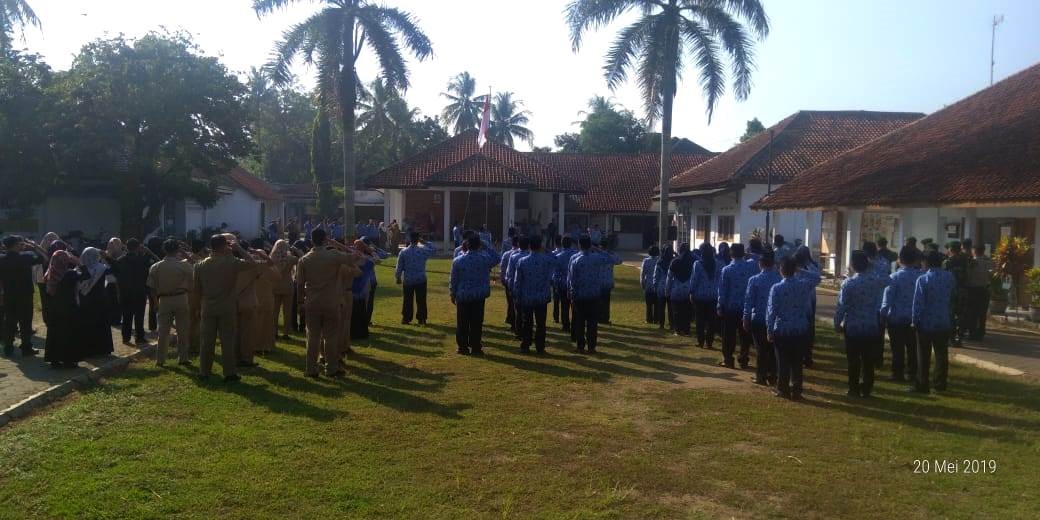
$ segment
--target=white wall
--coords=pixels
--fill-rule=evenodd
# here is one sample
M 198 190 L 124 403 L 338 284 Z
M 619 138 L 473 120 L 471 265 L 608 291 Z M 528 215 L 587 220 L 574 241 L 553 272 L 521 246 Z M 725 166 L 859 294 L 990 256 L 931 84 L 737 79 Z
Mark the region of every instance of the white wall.
M 217 228 L 223 223 L 227 223 L 229 231 L 239 231 L 244 238 L 250 239 L 258 237 L 263 224 L 260 219 L 260 201 L 243 189 L 237 187 L 229 194 L 221 196 L 213 207 L 202 211 L 193 216 L 190 207 L 186 208 L 186 223 L 202 221 L 202 227 L 210 227 Z
M 106 239 L 119 234 L 121 225 L 120 204 L 116 198 L 101 196 L 49 196 L 38 209 L 39 219 L 39 235 L 51 231 L 65 237 L 70 231 L 80 230 L 88 237 L 101 236 Z
M 537 192 L 529 192 L 529 217 L 532 219 L 538 219 L 540 226 L 544 227 L 552 221 L 555 215 L 553 211 L 553 199 L 555 194 L 551 193 Z

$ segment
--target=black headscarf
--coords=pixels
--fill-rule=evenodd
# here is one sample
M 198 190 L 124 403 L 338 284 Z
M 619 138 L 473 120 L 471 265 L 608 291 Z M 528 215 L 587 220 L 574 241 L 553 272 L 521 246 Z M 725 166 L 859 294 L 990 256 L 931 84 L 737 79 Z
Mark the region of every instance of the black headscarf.
M 689 280 L 692 274 L 693 263 L 693 259 L 690 253 L 689 244 L 684 243 L 679 246 L 679 256 L 673 260 L 670 265 L 670 271 L 675 278 L 681 282 L 685 282 Z
M 661 254 L 658 261 L 658 267 L 664 270 L 668 269 L 675 255 L 671 247 L 666 245 L 662 250 Z
M 701 262 L 709 279 L 714 279 L 716 271 L 716 262 L 715 249 L 709 244 L 705 242 L 699 248 Z

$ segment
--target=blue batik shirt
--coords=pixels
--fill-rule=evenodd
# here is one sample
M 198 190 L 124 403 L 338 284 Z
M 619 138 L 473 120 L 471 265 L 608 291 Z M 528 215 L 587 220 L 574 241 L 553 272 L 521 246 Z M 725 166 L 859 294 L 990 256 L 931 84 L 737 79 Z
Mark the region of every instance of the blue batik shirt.
M 426 271 L 426 265 L 428 260 L 437 252 L 437 248 L 431 244 L 425 242 L 422 246 L 411 244 L 405 248 L 399 253 L 395 270 L 395 277 L 397 281 L 401 282 L 405 285 L 413 285 L 427 282 Z
M 514 287 L 515 277 L 515 272 L 517 264 L 521 259 L 526 257 L 530 254 L 530 250 L 516 250 L 516 252 L 510 256 L 507 263 L 506 272 L 506 286 L 512 291 Z
M 680 280 L 669 270 L 666 280 L 666 292 L 667 296 L 670 301 L 680 301 L 689 300 L 692 288 L 693 279 L 692 274 L 687 280 L 683 281 Z
M 880 312 L 882 296 L 885 288 L 889 281 L 888 277 L 879 277 L 868 272 L 854 274 L 843 282 L 838 297 L 836 310 L 833 322 L 836 327 L 843 326 L 847 337 L 858 338 L 876 338 L 881 336 L 882 332 L 880 325 Z
M 785 338 L 803 336 L 809 334 L 814 317 L 811 298 L 813 290 L 811 285 L 791 278 L 786 278 L 771 287 L 767 304 L 766 319 L 767 331 L 775 337 Z
M 567 286 L 567 273 L 570 261 L 577 252 L 575 248 L 561 249 L 554 253 L 556 263 L 552 281 L 555 287 L 561 290 L 565 291 Z
M 748 284 L 744 300 L 743 315 L 743 320 L 748 320 L 754 324 L 761 325 L 765 325 L 770 290 L 773 286 L 781 281 L 782 277 L 775 268 L 769 268 L 750 278 Z
M 668 265 L 662 265 L 661 259 L 658 258 L 654 266 L 652 281 L 653 288 L 655 293 L 658 298 L 667 298 L 667 279 L 669 272 Z
M 594 253 L 606 258 L 608 261 L 601 266 L 603 272 L 602 276 L 603 286 L 600 288 L 604 291 L 610 291 L 614 286 L 614 266 L 622 263 L 620 256 L 608 251 L 601 250 Z
M 871 261 L 871 268 L 876 276 L 887 277 L 891 274 L 891 263 L 884 257 L 879 256 Z
M 710 279 L 704 264 L 699 260 L 694 263 L 692 279 L 693 280 L 692 295 L 694 300 L 700 302 L 712 302 L 716 301 L 718 290 L 718 283 L 721 271 L 718 264 L 716 264 L 716 269 Z
M 514 298 L 519 298 L 519 303 L 523 306 L 532 306 L 543 305 L 551 299 L 551 281 L 557 262 L 555 257 L 548 253 L 533 252 L 519 260 L 515 271 Z
M 580 251 L 572 257 L 568 269 L 567 285 L 569 294 L 576 300 L 582 300 L 599 299 L 602 295 L 602 290 L 605 284 L 603 265 L 607 264 L 612 265 L 614 259 L 610 256 L 591 251 Z
M 644 293 L 645 294 L 656 293 L 656 289 L 654 285 L 654 272 L 655 272 L 659 257 L 655 256 L 651 256 L 643 259 L 640 269 L 640 286 Z
M 507 267 L 509 260 L 513 254 L 519 251 L 519 249 L 513 249 L 508 247 L 504 247 L 501 255 L 501 259 L 499 263 L 499 276 L 501 281 L 503 285 L 506 285 L 507 283 L 506 279 Z
M 490 271 L 499 259 L 490 251 L 482 249 L 477 251 L 468 251 L 453 260 L 449 280 L 449 291 L 458 304 L 483 300 L 490 296 Z
M 939 268 L 930 268 L 927 272 L 920 276 L 916 282 L 912 308 L 912 323 L 919 331 L 927 333 L 942 332 L 952 330 L 951 307 L 955 293 L 956 281 L 953 273 Z
M 755 265 L 742 259 L 735 259 L 723 269 L 719 281 L 717 310 L 728 314 L 741 313 L 743 309 L 744 299 L 748 281 L 757 269 Z
M 902 326 L 910 325 L 912 319 L 913 299 L 917 280 L 922 274 L 919 269 L 911 267 L 903 267 L 890 276 L 890 282 L 884 292 L 881 307 L 881 314 L 891 325 Z

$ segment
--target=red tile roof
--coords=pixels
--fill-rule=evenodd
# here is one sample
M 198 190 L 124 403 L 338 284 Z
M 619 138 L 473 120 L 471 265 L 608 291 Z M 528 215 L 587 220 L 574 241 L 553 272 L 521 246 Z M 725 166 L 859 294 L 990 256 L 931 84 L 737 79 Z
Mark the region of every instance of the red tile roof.
M 606 155 L 551 153 L 532 153 L 531 156 L 548 165 L 561 176 L 571 179 L 584 189 L 584 193 L 571 195 L 571 200 L 575 203 L 574 212 L 641 213 L 649 211 L 653 194 L 659 183 L 660 169 L 660 156 L 654 153 Z M 709 152 L 705 154 L 672 154 L 672 171 L 674 176 L 709 159 L 714 155 Z
M 280 200 L 284 197 L 273 188 L 273 187 L 263 180 L 253 175 L 241 167 L 235 167 L 227 173 L 227 177 L 257 198 L 263 200 Z
M 463 187 L 501 187 L 535 189 L 533 182 L 516 171 L 484 155 L 473 155 L 468 158 L 452 165 L 430 176 L 426 182 L 426 186 Z
M 1040 199 L 1040 65 L 1035 65 L 990 87 L 940 110 L 910 125 L 810 169 L 752 207 L 758 209 L 838 207 L 842 206 L 863 207 L 962 204 L 1039 203 Z
M 568 179 L 555 174 L 549 167 L 535 159 L 508 147 L 488 141 L 483 148 L 477 147 L 476 131 L 467 131 L 395 164 L 375 174 L 366 181 L 367 186 L 374 188 L 417 189 L 430 186 L 431 181 L 447 182 L 448 178 L 465 182 L 467 186 L 488 185 L 488 181 L 512 181 L 495 187 L 503 187 L 552 192 L 577 193 L 583 190 Z M 466 160 L 478 156 L 488 160 Z M 498 164 L 493 168 L 489 164 L 493 162 Z M 493 178 L 482 177 L 492 173 Z
M 780 183 L 787 181 L 809 168 L 906 125 L 922 117 L 920 113 L 853 111 L 799 111 L 761 133 L 706 162 L 689 170 L 674 178 L 670 185 L 672 192 L 737 187 L 749 182 L 767 182 L 772 157 L 772 181 Z M 772 151 L 770 153 L 770 130 L 773 134 Z
M 283 184 L 274 184 L 271 186 L 284 197 L 289 198 L 299 198 L 312 199 L 316 197 L 316 188 L 314 182 L 307 182 L 305 183 Z

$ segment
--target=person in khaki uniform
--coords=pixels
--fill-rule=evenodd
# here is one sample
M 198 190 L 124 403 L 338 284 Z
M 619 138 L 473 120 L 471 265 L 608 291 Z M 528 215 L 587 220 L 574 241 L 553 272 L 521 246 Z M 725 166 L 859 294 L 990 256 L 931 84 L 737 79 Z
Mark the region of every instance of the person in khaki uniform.
M 254 360 L 255 353 L 259 349 L 260 329 L 260 323 L 258 319 L 260 309 L 257 291 L 257 286 L 264 270 L 264 264 L 269 264 L 269 258 L 257 247 L 262 245 L 262 241 L 257 244 L 256 240 L 252 245 L 257 248 L 248 251 L 253 260 L 263 265 L 253 271 L 239 273 L 236 282 L 235 293 L 237 297 L 237 320 L 234 351 L 235 351 L 238 367 L 249 368 L 257 366 Z
M 318 355 L 321 350 L 323 340 L 326 363 L 326 374 L 331 377 L 338 377 L 344 374 L 339 362 L 339 343 L 341 302 L 343 297 L 342 289 L 340 285 L 341 267 L 349 265 L 356 265 L 357 256 L 329 249 L 329 244 L 341 249 L 345 249 L 342 245 L 332 241 L 326 241 L 326 232 L 322 229 L 317 229 L 312 232 L 311 240 L 314 246 L 309 253 L 300 260 L 297 270 L 298 281 L 302 284 L 307 325 L 307 356 L 305 374 L 310 377 L 319 377 Z
M 189 319 L 190 322 L 188 343 L 191 356 L 199 355 L 201 350 L 201 296 L 192 283 L 188 295 Z M 192 253 L 188 256 L 188 261 L 194 265 L 207 257 L 208 253 L 205 247 L 205 243 L 200 240 L 194 240 L 191 246 Z
M 349 330 L 350 330 L 351 317 L 353 310 L 353 298 L 352 287 L 354 279 L 362 274 L 360 268 L 355 264 L 348 264 L 340 268 L 340 276 L 341 311 L 340 326 L 340 359 L 342 359 L 342 355 L 352 352 Z
M 156 362 L 159 367 L 164 365 L 169 342 L 171 325 L 175 324 L 178 335 L 177 341 L 178 363 L 183 366 L 189 366 L 189 336 L 191 328 L 191 319 L 189 313 L 188 293 L 193 281 L 193 265 L 187 260 L 182 258 L 180 244 L 174 240 L 168 240 L 163 243 L 164 259 L 154 264 L 150 268 L 146 284 L 151 291 L 153 306 L 157 300 L 158 340 Z
M 210 241 L 211 255 L 196 266 L 194 276 L 194 285 L 201 298 L 201 332 L 200 379 L 208 379 L 211 373 L 216 341 L 218 334 L 221 342 L 221 355 L 225 381 L 232 382 L 240 379 L 236 372 L 236 360 L 234 348 L 237 295 L 234 291 L 240 273 L 256 272 L 259 266 L 232 234 L 213 235 Z M 233 257 L 232 251 L 239 253 L 242 258 Z
M 277 321 L 273 324 L 267 322 L 272 316 L 276 316 L 274 288 L 282 280 L 281 275 L 273 261 L 262 266 L 259 270 L 259 276 L 255 283 L 255 290 L 257 302 L 256 322 L 256 337 L 257 353 L 266 354 L 272 352 L 275 346 L 277 331 L 276 325 Z
M 283 321 L 283 332 L 282 339 L 288 339 L 290 332 L 293 294 L 294 286 L 294 272 L 299 259 L 291 252 L 292 248 L 288 240 L 277 240 L 274 245 L 270 256 L 279 275 L 279 280 L 273 285 L 273 323 L 274 333 L 277 334 L 279 314 L 281 314 Z

